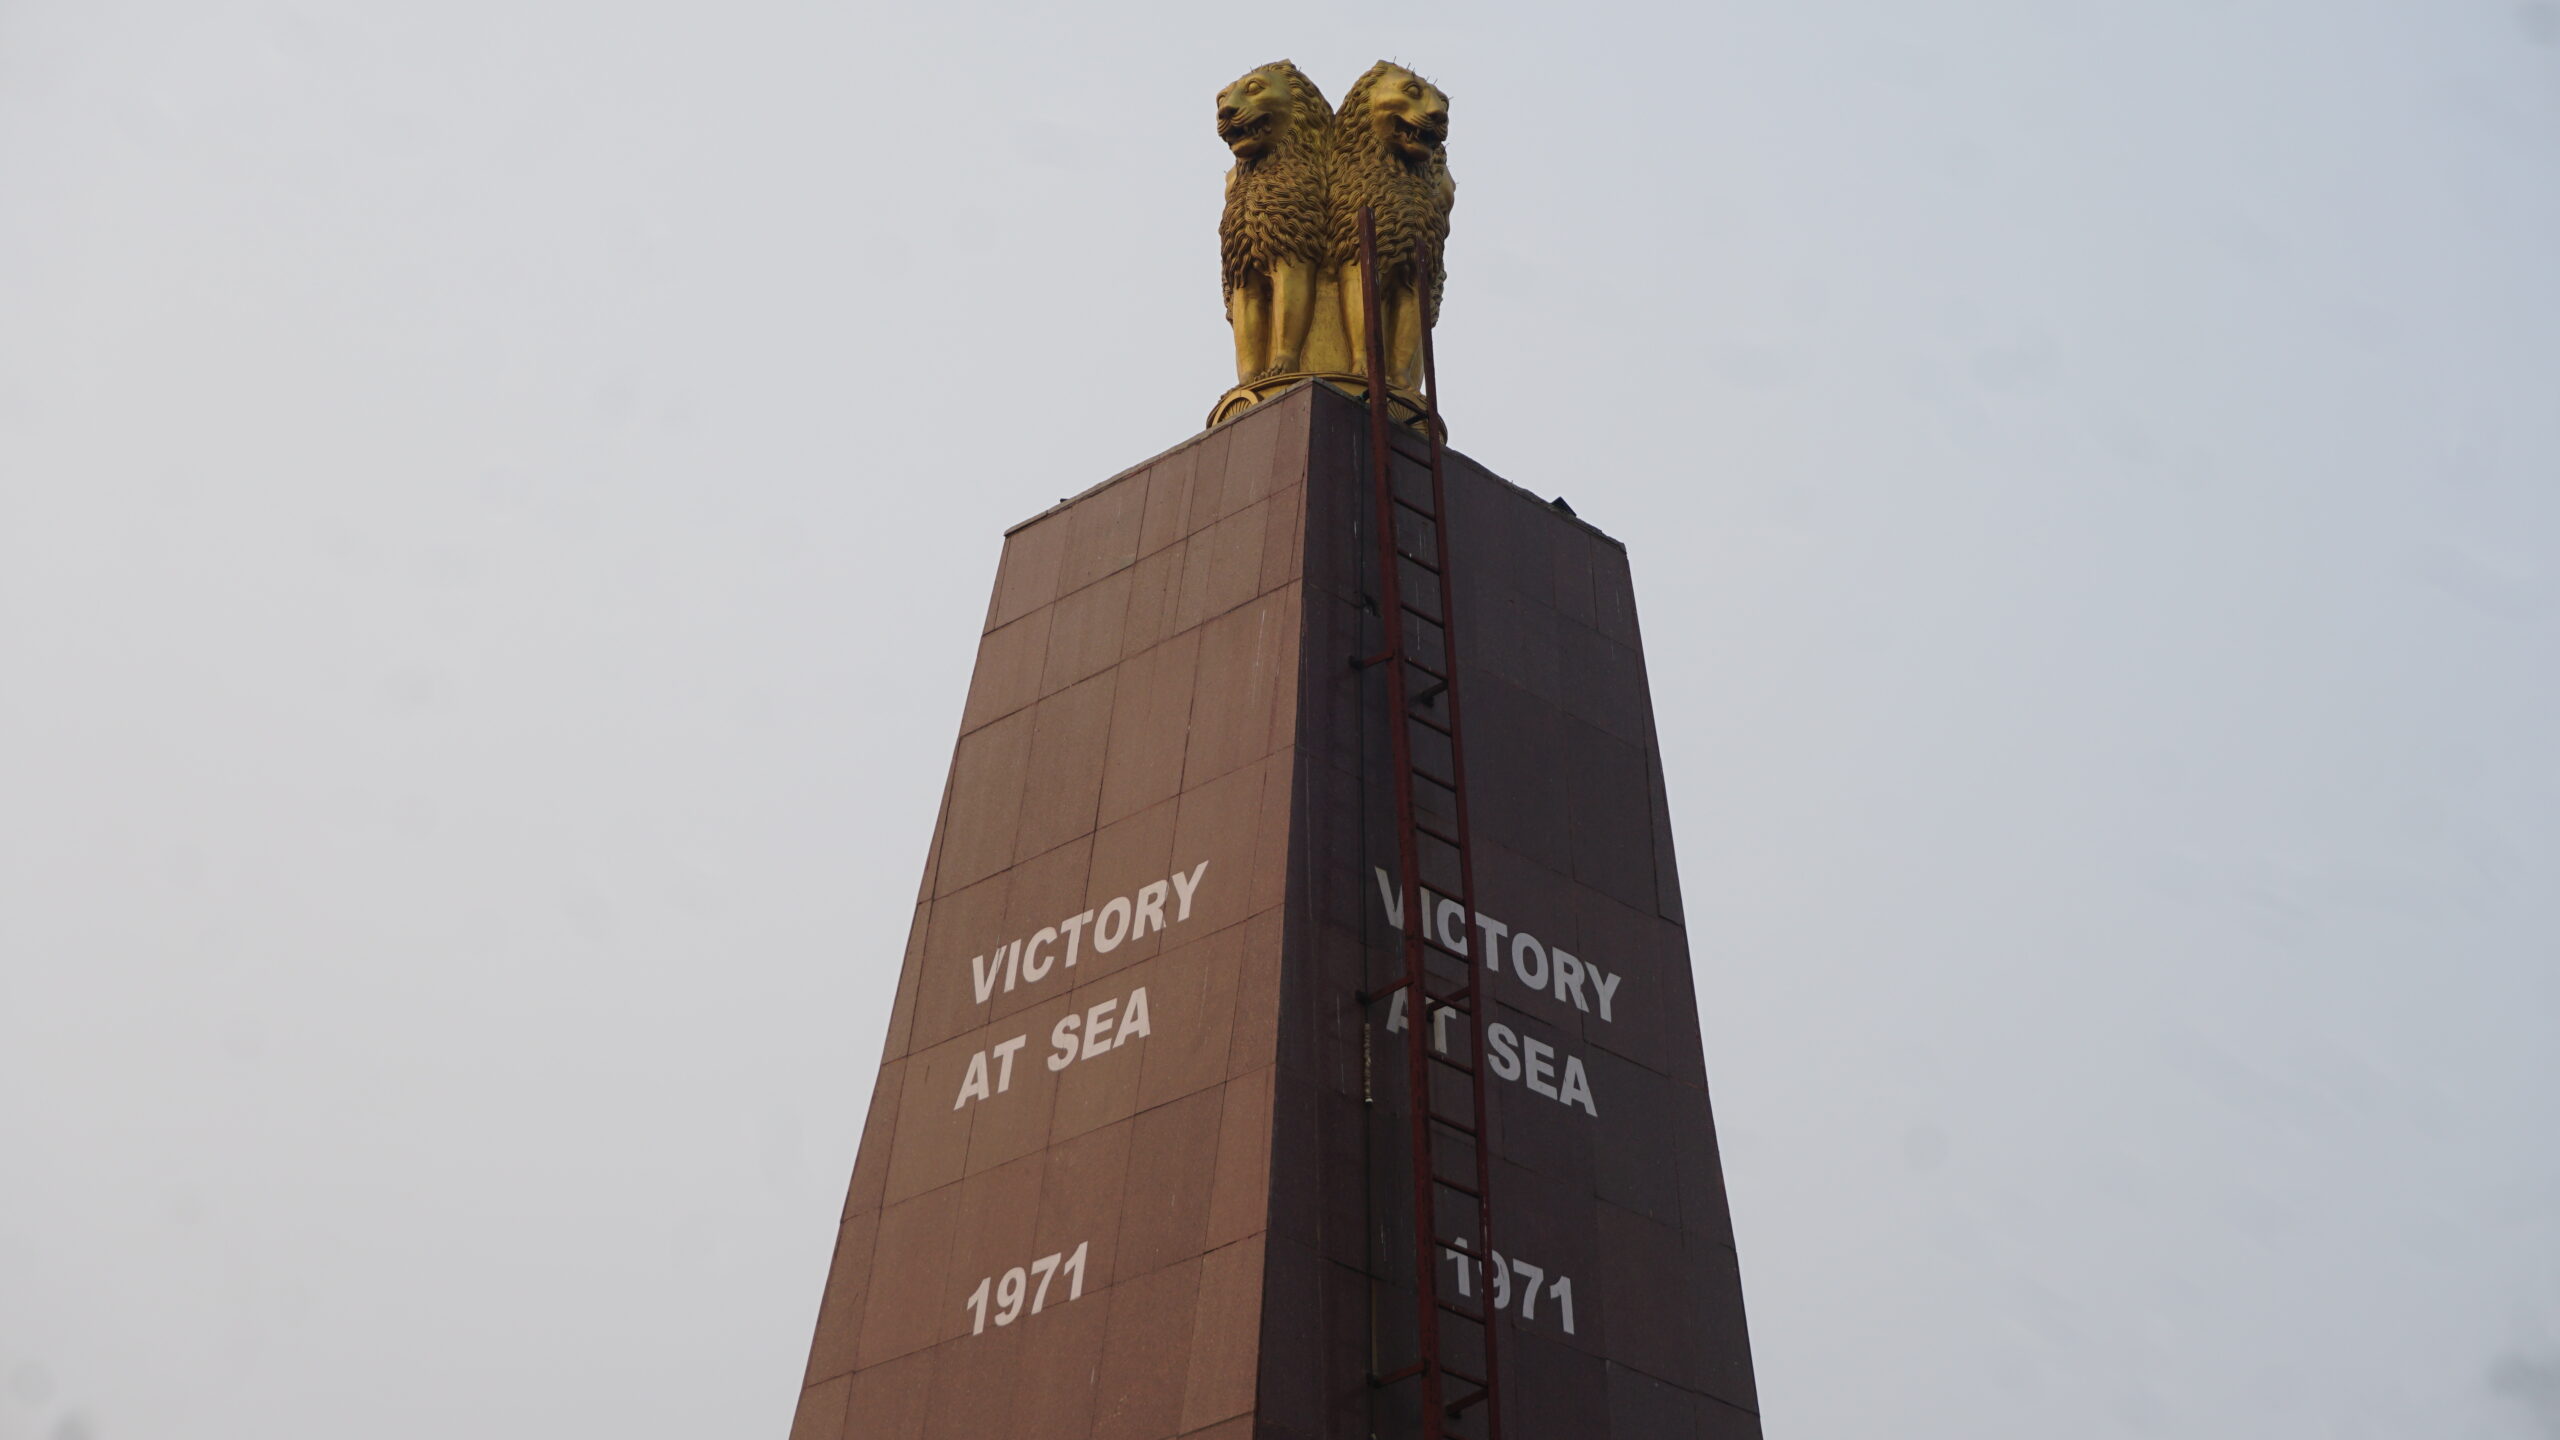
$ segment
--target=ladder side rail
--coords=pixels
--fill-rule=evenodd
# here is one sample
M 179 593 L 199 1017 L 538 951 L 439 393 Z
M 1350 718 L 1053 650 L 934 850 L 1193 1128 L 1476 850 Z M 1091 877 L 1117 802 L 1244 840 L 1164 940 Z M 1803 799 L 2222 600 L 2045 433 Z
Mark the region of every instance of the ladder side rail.
M 1477 915 L 1461 702 L 1459 648 L 1451 573 L 1451 548 L 1445 478 L 1445 432 L 1438 408 L 1433 302 L 1436 267 L 1427 235 L 1416 239 L 1414 274 L 1424 376 L 1425 418 L 1441 608 L 1443 680 L 1450 735 L 1450 756 L 1457 859 L 1460 874 L 1463 934 L 1470 940 L 1467 990 L 1471 1056 L 1477 1061 L 1470 1077 L 1473 1107 L 1478 1265 L 1489 1266 L 1494 1252 L 1489 1119 L 1485 1072 L 1485 957 L 1474 952 L 1483 942 Z M 1485 1304 L 1483 1397 L 1486 1407 L 1486 1440 L 1502 1440 L 1502 1414 L 1496 1316 L 1490 1304 L 1490 1276 L 1480 1271 Z
M 1401 885 L 1407 922 L 1403 930 L 1407 1023 L 1408 1123 L 1414 1185 L 1418 1366 L 1425 1440 L 1443 1440 L 1445 1433 L 1441 1380 L 1433 1186 L 1430 1181 L 1430 1082 L 1427 1057 L 1431 1018 L 1425 999 L 1422 901 L 1410 779 L 1410 737 L 1407 730 L 1402 601 L 1395 530 L 1389 409 L 1374 211 L 1364 205 L 1359 216 L 1362 291 L 1373 485 L 1379 553 L 1378 602 L 1382 625 Z

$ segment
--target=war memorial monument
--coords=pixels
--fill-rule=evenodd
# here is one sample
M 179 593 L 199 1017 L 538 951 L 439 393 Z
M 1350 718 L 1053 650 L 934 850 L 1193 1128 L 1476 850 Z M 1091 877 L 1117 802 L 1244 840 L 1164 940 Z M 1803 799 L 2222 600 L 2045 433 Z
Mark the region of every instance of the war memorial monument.
M 1649 691 L 1624 545 L 1444 445 L 1430 372 L 1451 204 L 1446 96 L 1401 65 L 1373 66 L 1334 107 L 1291 63 L 1259 67 L 1218 94 L 1218 135 L 1234 153 L 1220 240 L 1237 375 L 1201 433 L 1007 532 L 799 1400 L 791 1440 L 1736 1440 L 1761 1434 Z

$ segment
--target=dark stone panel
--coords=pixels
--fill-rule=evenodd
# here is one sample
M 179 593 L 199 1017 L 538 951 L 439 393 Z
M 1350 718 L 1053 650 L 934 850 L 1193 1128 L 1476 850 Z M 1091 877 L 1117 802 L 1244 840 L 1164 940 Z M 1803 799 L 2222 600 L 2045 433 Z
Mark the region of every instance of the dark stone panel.
M 1696 1353 L 1698 1334 L 1690 1288 L 1693 1278 L 1680 1231 L 1614 1205 L 1596 1205 L 1601 1267 L 1597 1292 L 1605 1298 L 1610 1358 L 1666 1381 L 1692 1383 L 1704 1364 Z
M 1736 1406 L 1705 1396 L 1696 1398 L 1698 1429 L 1698 1440 L 1762 1440 L 1763 1432 L 1760 1417 L 1755 1411 Z
M 1572 872 L 1577 879 L 1638 908 L 1653 911 L 1655 904 L 1647 761 L 1642 750 L 1580 720 L 1564 719 L 1561 753 L 1571 818 Z
M 1641 658 L 1634 649 L 1575 622 L 1559 620 L 1554 625 L 1556 655 L 1561 671 L 1561 699 L 1566 712 L 1634 746 L 1644 747 L 1651 733 Z M 1630 825 L 1641 824 L 1649 837 L 1649 814 L 1627 816 Z
M 1572 1031 L 1546 1021 L 1544 1008 L 1535 1014 L 1504 1001 L 1490 1011 L 1488 1031 L 1491 1071 L 1487 1083 L 1488 1106 L 1494 1122 L 1498 1153 L 1512 1162 L 1547 1175 L 1577 1178 L 1587 1188 L 1593 1169 L 1593 1152 L 1598 1123 L 1579 1101 L 1566 1101 L 1578 1066 L 1582 1083 L 1591 1087 L 1590 1108 L 1604 1112 L 1613 1102 L 1595 1087 L 1587 1051 Z M 1492 1033 L 1491 1025 L 1499 1023 L 1512 1039 L 1506 1053 L 1503 1035 Z
M 1597 628 L 1598 618 L 1593 580 L 1594 554 L 1603 545 L 1578 532 L 1561 538 L 1556 548 L 1555 606 L 1560 614 L 1570 621 Z
M 1612 1421 L 1606 1362 L 1600 1356 L 1514 1329 L 1503 1336 L 1510 1349 L 1502 1357 L 1506 1371 L 1504 1433 L 1526 1437 L 1573 1437 L 1577 1440 L 1621 1440 L 1631 1435 L 1643 1440 L 1644 1432 L 1616 1430 Z
M 1614 898 L 1584 888 L 1576 896 L 1587 960 L 1619 976 L 1608 1021 L 1588 1027 L 1590 1042 L 1661 1073 L 1692 1084 L 1704 1084 L 1704 1070 L 1697 1057 L 1697 1013 L 1685 934 L 1677 927 Z
M 1705 1089 L 1682 1085 L 1673 1091 L 1673 1102 L 1679 1112 L 1667 1130 L 1675 1150 L 1682 1229 L 1694 1240 L 1700 1239 L 1730 1248 L 1733 1240 L 1729 1203 L 1721 1166 L 1719 1146 L 1711 1108 Z
M 1464 700 L 1471 820 L 1476 837 L 1505 845 L 1560 874 L 1572 874 L 1576 797 L 1567 789 L 1568 767 L 1558 762 L 1567 755 L 1569 741 L 1565 719 L 1554 705 L 1497 676 L 1469 675 Z
M 1607 1410 L 1613 1440 L 1694 1440 L 1698 1430 L 1697 1397 L 1669 1383 L 1621 1365 L 1607 1367 Z
M 1461 653 L 1471 671 L 1480 665 L 1550 704 L 1563 704 L 1570 698 L 1573 672 L 1565 651 L 1571 626 L 1547 607 L 1500 585 L 1486 585 L 1481 596 L 1463 598 Z
M 1512 1329 L 1542 1335 L 1553 1342 L 1604 1355 L 1610 1348 L 1610 1310 L 1599 1284 L 1605 1265 L 1589 1183 L 1534 1172 L 1505 1161 L 1496 1171 L 1497 1208 L 1494 1249 L 1510 1264 L 1526 1261 L 1544 1274 L 1536 1304 L 1524 1307 L 1520 1290 L 1526 1279 L 1515 1267 L 1495 1289 Z M 1570 1330 L 1564 1301 L 1571 1295 Z M 1453 1263 L 1445 1273 L 1455 1278 Z M 1558 1279 L 1571 1282 L 1560 1290 Z
M 1758 1401 L 1750 1354 L 1738 1260 L 1731 1247 L 1692 1238 L 1686 1245 L 1689 1302 L 1687 1359 L 1686 1373 L 1675 1378 L 1707 1395 L 1756 1412 Z
M 1603 1051 L 1591 1051 L 1586 1058 L 1595 1092 L 1604 1099 L 1592 1145 L 1594 1193 L 1600 1198 L 1671 1226 L 1683 1224 L 1681 1159 L 1689 1139 L 1683 1123 L 1704 1117 L 1689 1110 L 1687 1100 L 1704 1094 Z

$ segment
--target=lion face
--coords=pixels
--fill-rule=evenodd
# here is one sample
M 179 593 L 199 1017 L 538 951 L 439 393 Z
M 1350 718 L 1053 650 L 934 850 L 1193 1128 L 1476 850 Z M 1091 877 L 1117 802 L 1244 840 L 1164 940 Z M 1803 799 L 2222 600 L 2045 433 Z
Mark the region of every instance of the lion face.
M 1370 96 L 1370 123 L 1381 148 L 1408 161 L 1427 163 L 1440 154 L 1448 134 L 1448 98 L 1435 86 L 1402 67 L 1387 66 L 1379 76 Z
M 1285 61 L 1253 70 L 1221 91 L 1217 99 L 1217 127 L 1219 136 L 1239 159 L 1253 159 L 1268 150 L 1290 123 L 1299 100 L 1291 67 Z

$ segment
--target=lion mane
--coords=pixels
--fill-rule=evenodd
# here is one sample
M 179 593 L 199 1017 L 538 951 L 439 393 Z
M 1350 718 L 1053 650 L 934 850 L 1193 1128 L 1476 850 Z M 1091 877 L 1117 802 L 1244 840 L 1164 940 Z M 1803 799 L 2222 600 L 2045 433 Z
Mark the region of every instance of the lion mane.
M 1433 258 L 1432 307 L 1436 312 L 1446 273 L 1442 258 L 1455 191 L 1444 153 L 1435 146 L 1428 161 L 1405 157 L 1382 142 L 1372 119 L 1373 97 L 1380 83 L 1414 74 L 1406 67 L 1382 60 L 1362 75 L 1345 95 L 1333 119 L 1325 262 L 1336 270 L 1356 262 L 1359 250 L 1358 213 L 1364 205 L 1374 209 L 1382 287 L 1413 283 L 1413 258 L 1417 241 L 1427 241 Z
M 1247 72 L 1276 71 L 1284 75 L 1292 93 L 1286 121 L 1261 155 L 1238 159 L 1229 175 L 1220 226 L 1223 292 L 1228 295 L 1290 260 L 1321 261 L 1326 251 L 1325 158 L 1333 124 L 1331 109 L 1317 85 L 1291 62 L 1284 60 Z

